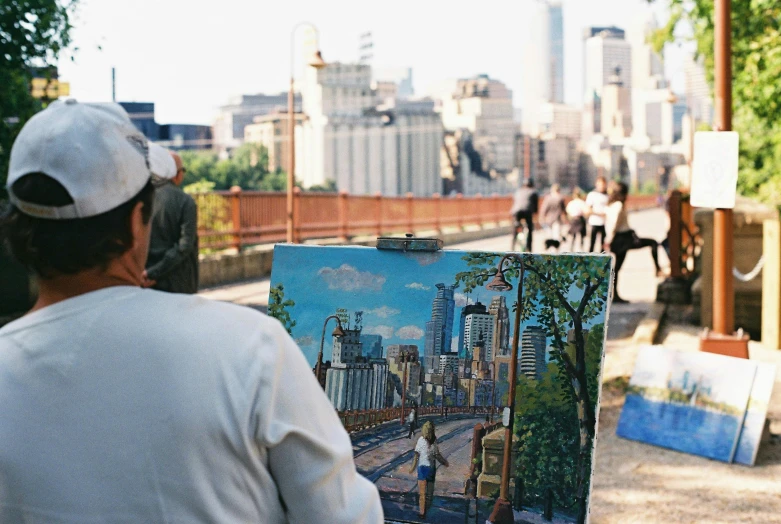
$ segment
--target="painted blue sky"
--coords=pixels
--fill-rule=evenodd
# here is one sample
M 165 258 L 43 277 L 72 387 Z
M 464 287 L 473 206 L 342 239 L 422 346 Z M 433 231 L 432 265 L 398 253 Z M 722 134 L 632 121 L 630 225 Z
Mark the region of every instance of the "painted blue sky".
M 463 258 L 465 251 L 448 250 L 435 253 L 405 253 L 361 247 L 333 247 L 277 245 L 275 249 L 271 285 L 284 284 L 285 299 L 292 299 L 296 304 L 289 311 L 296 324 L 292 333 L 311 365 L 315 363 L 322 333 L 324 319 L 338 308 L 346 308 L 351 315 L 356 311 L 363 311 L 363 333 L 383 335 L 383 347 L 392 344 L 415 344 L 423 351 L 425 324 L 430 318 L 437 283 L 454 284 L 456 273 L 468 270 Z M 498 294 L 484 289 L 474 291 L 468 298 L 461 289 L 456 289 L 456 302 L 453 337 L 458 337 L 458 320 L 463 306 L 478 300 L 487 305 L 495 295 L 504 294 L 510 309 L 518 293 L 514 290 Z M 325 334 L 324 360 L 330 360 L 331 348 L 330 333 L 336 325 L 331 320 Z M 598 324 L 604 322 L 605 310 L 591 323 Z M 537 324 L 534 317 L 521 326 Z

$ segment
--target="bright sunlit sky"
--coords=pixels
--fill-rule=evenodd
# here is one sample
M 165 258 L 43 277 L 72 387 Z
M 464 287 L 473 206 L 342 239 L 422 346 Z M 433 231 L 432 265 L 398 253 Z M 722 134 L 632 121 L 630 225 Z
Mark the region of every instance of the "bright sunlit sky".
M 74 31 L 74 63 L 67 58 L 60 63 L 60 79 L 71 82 L 71 96 L 86 101 L 109 101 L 111 97 L 111 66 L 117 67 L 117 100 L 122 101 L 155 101 L 158 123 L 211 123 L 217 108 L 233 94 L 286 91 L 290 72 L 290 30 L 300 21 L 310 21 L 320 29 L 320 47 L 326 61 L 354 62 L 358 59 L 359 34 L 369 31 L 373 32 L 375 68 L 412 67 L 415 92 L 420 96 L 444 80 L 485 73 L 506 83 L 516 93 L 515 106 L 519 106 L 523 28 L 534 21 L 524 17 L 524 7 L 530 0 L 397 0 L 390 2 L 359 0 L 222 0 L 206 2 L 187 0 L 81 0 Z M 628 29 L 651 8 L 661 23 L 667 16 L 661 7 L 650 8 L 645 0 L 564 0 L 565 66 L 565 102 L 579 104 L 582 97 L 582 28 L 597 25 L 615 25 Z M 675 83 L 683 53 L 670 45 L 666 66 Z

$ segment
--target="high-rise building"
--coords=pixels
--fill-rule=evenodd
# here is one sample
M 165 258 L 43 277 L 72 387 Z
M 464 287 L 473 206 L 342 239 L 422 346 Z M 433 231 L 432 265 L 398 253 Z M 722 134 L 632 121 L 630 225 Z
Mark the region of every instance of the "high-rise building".
M 590 97 L 594 93 L 601 95 L 604 86 L 609 85 L 613 76 L 619 67 L 619 82 L 628 89 L 632 89 L 632 49 L 630 43 L 623 38 L 623 30 L 619 33 L 611 29 L 596 34 L 585 41 L 585 49 L 586 53 L 584 66 L 585 70 L 585 97 Z
M 424 354 L 425 372 L 431 372 L 433 367 L 438 367 L 439 356 L 450 351 L 452 340 L 455 304 L 454 295 L 455 285 L 446 286 L 443 282 L 436 284 L 437 293 L 433 301 L 431 320 L 426 323 Z
M 648 41 L 648 36 L 659 27 L 652 13 L 648 11 L 639 16 L 627 34 L 627 39 L 632 47 L 632 89 L 655 89 L 666 87 L 666 82 L 664 78 L 664 67 L 661 55 L 655 51 Z
M 479 302 L 475 304 L 468 304 L 462 308 L 460 316 L 458 336 L 458 352 L 459 358 L 466 358 L 468 346 L 465 342 L 465 329 L 466 317 L 471 314 L 476 313 L 487 314 L 487 309 L 485 305 Z
M 612 142 L 618 142 L 630 136 L 632 132 L 632 90 L 623 84 L 621 66 L 616 66 L 614 73 L 608 79 L 607 84 L 602 87 L 601 108 L 601 134 L 607 137 Z
M 360 334 L 360 340 L 362 347 L 363 356 L 368 359 L 378 359 L 383 358 L 382 351 L 382 335 Z
M 372 89 L 372 72 L 370 66 L 363 64 L 345 64 L 334 62 L 321 69 L 307 68 L 302 85 L 303 109 L 307 117 L 302 126 L 303 132 L 302 143 L 297 146 L 297 161 L 300 165 L 300 180 L 305 188 L 334 181 L 338 189 L 355 194 L 373 194 L 379 192 L 388 196 L 397 196 L 411 193 L 416 196 L 430 196 L 441 191 L 440 155 L 443 133 L 441 118 L 434 111 L 423 106 L 401 106 L 379 110 L 375 104 L 375 93 Z
M 464 343 L 466 347 L 471 352 L 478 342 L 481 341 L 485 347 L 485 351 L 483 353 L 482 360 L 487 361 L 493 360 L 494 321 L 495 317 L 488 313 L 479 313 L 475 312 L 466 315 L 464 327 Z
M 500 355 L 505 355 L 509 353 L 510 347 L 509 336 L 510 338 L 510 326 L 509 311 L 506 304 L 506 298 L 502 295 L 496 295 L 492 300 L 488 309 L 488 313 L 493 316 L 494 321 L 492 347 L 492 356 L 495 358 Z
M 338 364 L 351 364 L 356 362 L 363 356 L 361 338 L 361 329 L 343 329 L 344 335 L 333 337 L 332 364 L 334 367 Z
M 213 147 L 220 154 L 226 154 L 244 143 L 246 126 L 252 124 L 256 117 L 269 114 L 279 110 L 286 110 L 288 105 L 288 93 L 281 93 L 274 95 L 259 94 L 255 95 L 239 95 L 231 98 L 226 105 L 220 107 L 218 114 L 213 124 Z M 294 105 L 297 112 L 301 110 L 301 96 L 296 94 Z
M 507 173 L 513 169 L 513 143 L 516 127 L 512 102 L 512 92 L 501 82 L 484 75 L 479 75 L 473 78 L 461 79 L 456 82 L 454 90 L 443 95 L 440 108 L 442 120 L 445 129 L 452 132 L 463 130 L 468 131 L 475 154 L 470 159 L 470 167 L 473 172 L 488 176 L 493 171 Z
M 523 30 L 522 88 L 521 99 L 523 132 L 535 135 L 539 134 L 539 106 L 545 102 L 564 103 L 564 63 L 563 40 L 563 12 L 560 0 L 532 0 L 524 4 L 526 12 L 524 17 L 526 21 Z
M 544 329 L 539 326 L 529 326 L 523 332 L 521 342 L 521 348 L 520 363 L 521 373 L 531 379 L 537 380 L 541 379 L 542 375 L 546 370 L 546 337 Z
M 539 130 L 541 135 L 549 135 L 570 138 L 576 141 L 580 140 L 582 132 L 582 124 L 583 112 L 578 108 L 563 104 L 547 103 L 540 106 L 540 125 Z

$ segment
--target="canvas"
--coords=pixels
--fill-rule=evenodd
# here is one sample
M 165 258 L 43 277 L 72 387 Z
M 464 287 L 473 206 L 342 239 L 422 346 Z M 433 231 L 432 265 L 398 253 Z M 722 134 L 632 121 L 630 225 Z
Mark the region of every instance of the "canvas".
M 738 442 L 757 367 L 755 362 L 702 352 L 681 352 L 659 346 L 647 346 L 640 348 L 617 429 L 619 436 L 726 462 L 732 462 L 738 449 Z
M 515 429 L 520 445 L 513 466 L 514 503 L 526 517 L 537 519 L 548 508 L 554 522 L 585 522 L 587 518 L 602 364 L 613 259 L 603 255 L 546 255 L 486 253 L 456 251 L 406 252 L 357 247 L 277 246 L 275 251 L 268 313 L 281 321 L 298 344 L 353 439 L 356 468 L 379 487 L 387 520 L 419 522 L 417 472 L 410 472 L 422 422 L 433 421 L 441 453 L 450 465 L 437 468 L 433 497 L 427 507 L 426 523 L 463 522 L 466 512 L 485 523 L 498 490 L 502 458 L 500 448 L 472 456 L 475 425 L 487 426 L 489 440 L 500 434 L 501 409 L 508 404 L 510 356 L 516 331 L 519 339 Z M 472 472 L 477 479 L 478 504 L 466 497 L 464 481 Z M 520 327 L 514 321 L 520 292 Z
M 755 463 L 767 415 L 768 405 L 770 401 L 776 374 L 776 365 L 757 362 L 757 367 L 743 424 L 734 461 L 740 464 L 751 466 Z

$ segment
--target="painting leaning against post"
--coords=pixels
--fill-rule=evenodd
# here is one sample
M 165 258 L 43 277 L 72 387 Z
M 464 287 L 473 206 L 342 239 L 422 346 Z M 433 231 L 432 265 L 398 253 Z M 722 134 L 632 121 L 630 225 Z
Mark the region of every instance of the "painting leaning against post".
M 353 440 L 355 461 L 360 473 L 375 482 L 381 494 L 387 519 L 417 522 L 419 511 L 425 508 L 427 522 L 455 522 L 476 511 L 484 522 L 499 491 L 502 456 L 501 410 L 508 405 L 508 380 L 514 333 L 519 333 L 514 432 L 517 443 L 513 458 L 510 493 L 515 510 L 531 518 L 535 514 L 556 522 L 585 522 L 587 518 L 610 287 L 612 258 L 602 255 L 545 255 L 486 253 L 457 251 L 415 252 L 388 251 L 369 248 L 278 245 L 275 249 L 269 313 L 280 320 L 297 342 Z M 433 500 L 418 498 L 418 475 L 409 471 L 423 423 L 433 422 L 439 451 L 450 466 L 436 469 Z M 465 479 L 473 476 L 477 504 L 465 490 Z M 520 306 L 520 324 L 515 326 L 515 310 Z

